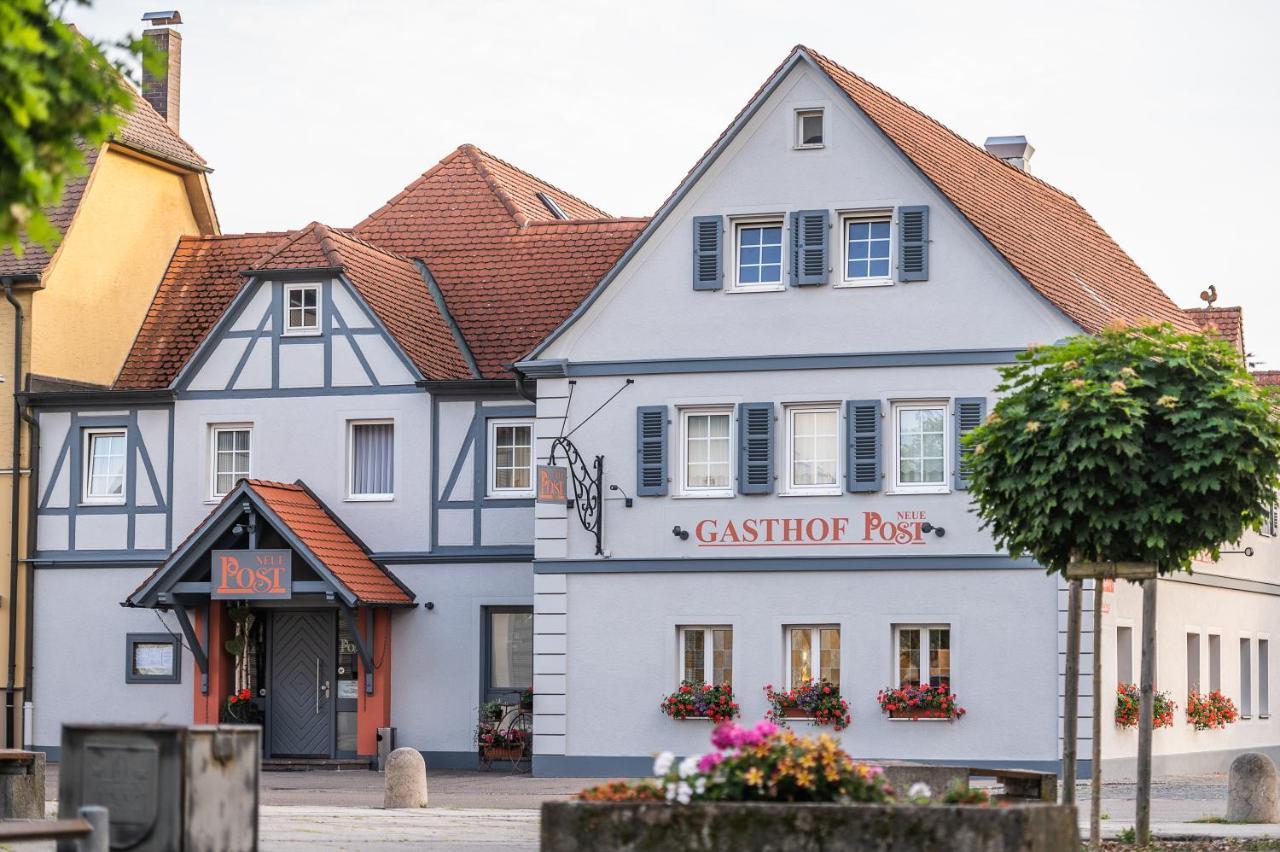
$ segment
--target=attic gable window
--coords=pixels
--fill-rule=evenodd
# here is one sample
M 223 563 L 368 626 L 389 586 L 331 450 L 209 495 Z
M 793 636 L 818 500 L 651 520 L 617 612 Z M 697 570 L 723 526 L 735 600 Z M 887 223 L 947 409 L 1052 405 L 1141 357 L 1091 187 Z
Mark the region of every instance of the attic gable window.
M 288 335 L 314 335 L 320 333 L 319 284 L 291 284 L 284 287 L 285 314 L 284 319 L 284 333 Z
M 824 131 L 824 113 L 822 109 L 796 110 L 796 133 L 795 148 L 822 148 L 825 142 Z
M 569 218 L 563 210 L 553 198 L 546 193 L 537 191 L 536 196 L 556 219 L 565 220 Z

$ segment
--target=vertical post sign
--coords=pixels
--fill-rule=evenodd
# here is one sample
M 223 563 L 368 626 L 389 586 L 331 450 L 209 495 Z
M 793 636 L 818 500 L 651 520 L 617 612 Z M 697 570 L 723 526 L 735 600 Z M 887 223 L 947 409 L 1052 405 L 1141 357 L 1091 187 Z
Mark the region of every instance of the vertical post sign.
M 563 467 L 541 465 L 537 466 L 537 481 L 536 502 L 548 504 L 565 505 L 567 501 L 567 469 Z
M 291 551 L 286 549 L 267 550 L 212 550 L 211 592 L 210 597 L 214 599 L 290 599 L 292 591 Z

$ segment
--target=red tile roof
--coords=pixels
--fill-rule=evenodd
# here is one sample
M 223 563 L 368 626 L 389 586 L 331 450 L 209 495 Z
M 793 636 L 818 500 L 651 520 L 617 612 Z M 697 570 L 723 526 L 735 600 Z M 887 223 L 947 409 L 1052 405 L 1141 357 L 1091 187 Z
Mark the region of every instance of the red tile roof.
M 245 282 L 243 271 L 289 236 L 287 232 L 181 237 L 114 386 L 132 389 L 166 387 L 216 323 Z
M 1075 199 L 1029 174 L 994 157 L 926 115 L 813 50 L 798 46 L 911 160 L 1030 284 L 1087 332 L 1095 333 L 1112 323 L 1168 322 L 1181 329 L 1194 331 L 1195 325 L 1113 240 Z
M 1251 372 L 1258 385 L 1264 387 L 1273 387 L 1280 386 L 1280 370 L 1264 370 Z
M 355 235 L 405 256 L 423 259 L 443 292 L 448 309 L 460 327 L 485 378 L 509 377 L 508 365 L 524 355 L 571 313 L 645 226 L 645 219 L 609 218 L 602 211 L 470 145 L 464 144 L 353 229 Z M 535 197 L 539 191 L 553 198 L 570 219 L 560 221 Z
M 125 122 L 114 138 L 119 144 L 198 171 L 207 171 L 206 162 L 159 114 L 137 91 L 129 86 L 135 102 L 133 112 L 119 112 Z M 85 149 L 85 173 L 67 181 L 60 204 L 43 211 L 60 234 L 65 235 L 85 190 L 98 156 L 98 149 Z M 40 275 L 51 260 L 51 255 L 41 247 L 23 239 L 23 256 L 17 257 L 8 247 L 0 248 L 0 275 Z
M 1199 328 L 1215 334 L 1232 345 L 1243 354 L 1244 350 L 1242 307 L 1237 306 L 1188 308 L 1183 311 Z
M 331 573 L 364 604 L 411 604 L 414 597 L 383 567 L 373 561 L 366 550 L 336 519 L 326 506 L 301 483 L 290 484 L 248 479 L 247 484 Z

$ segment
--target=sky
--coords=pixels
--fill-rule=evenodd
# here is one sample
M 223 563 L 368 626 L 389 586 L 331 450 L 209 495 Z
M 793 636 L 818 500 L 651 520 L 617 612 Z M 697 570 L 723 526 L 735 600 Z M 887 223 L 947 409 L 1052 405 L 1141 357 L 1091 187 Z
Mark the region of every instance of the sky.
M 1178 304 L 1194 306 L 1206 285 L 1216 284 L 1220 304 L 1244 306 L 1246 346 L 1258 368 L 1280 370 L 1280 270 L 1270 268 L 1272 240 L 1280 240 L 1280 49 L 1280 2 L 1149 0 L 1048 2 L 883 0 L 784 2 L 556 0 L 441 2 L 430 0 L 171 0 L 183 15 L 182 133 L 215 169 L 210 181 L 224 232 L 294 228 L 316 219 L 337 227 L 357 222 L 462 143 L 472 143 L 618 215 L 650 215 L 796 43 L 810 45 L 977 143 L 992 135 L 1025 134 L 1036 149 L 1030 171 L 1076 197 Z M 70 7 L 69 17 L 93 37 L 111 39 L 142 29 L 141 14 L 162 7 L 125 0 L 97 0 L 93 9 Z

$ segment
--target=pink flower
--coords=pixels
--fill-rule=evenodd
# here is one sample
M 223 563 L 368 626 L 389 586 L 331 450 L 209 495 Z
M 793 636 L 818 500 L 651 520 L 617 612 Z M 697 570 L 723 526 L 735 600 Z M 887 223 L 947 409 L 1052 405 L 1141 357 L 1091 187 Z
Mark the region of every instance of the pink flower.
M 711 772 L 717 764 L 725 758 L 721 752 L 716 751 L 707 753 L 702 756 L 698 763 L 698 768 L 699 772 L 706 774 Z
M 711 737 L 712 744 L 719 749 L 728 749 L 738 744 L 738 732 L 742 730 L 736 725 L 731 722 L 716 726 Z
M 767 737 L 777 733 L 778 729 L 777 725 L 766 719 L 762 719 L 755 724 L 754 728 L 754 732 L 761 737 Z

